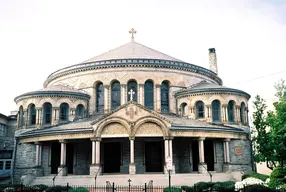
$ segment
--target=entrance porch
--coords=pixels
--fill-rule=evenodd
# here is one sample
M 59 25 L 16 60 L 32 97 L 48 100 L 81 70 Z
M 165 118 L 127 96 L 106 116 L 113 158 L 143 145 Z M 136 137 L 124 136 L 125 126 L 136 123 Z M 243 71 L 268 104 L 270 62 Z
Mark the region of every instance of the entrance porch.
M 125 137 L 120 138 L 105 138 L 94 140 L 84 139 L 47 142 L 40 144 L 36 143 L 36 159 L 37 167 L 42 170 L 42 174 L 36 174 L 39 176 L 45 176 L 57 174 L 62 176 L 71 175 L 93 175 L 136 174 L 162 174 L 167 172 L 165 163 L 168 156 L 172 157 L 173 161 L 173 168 L 172 173 L 193 173 L 220 172 L 227 171 L 226 166 L 229 161 L 229 153 L 228 140 L 206 138 L 177 137 L 165 140 L 161 137 L 137 137 L 132 139 Z

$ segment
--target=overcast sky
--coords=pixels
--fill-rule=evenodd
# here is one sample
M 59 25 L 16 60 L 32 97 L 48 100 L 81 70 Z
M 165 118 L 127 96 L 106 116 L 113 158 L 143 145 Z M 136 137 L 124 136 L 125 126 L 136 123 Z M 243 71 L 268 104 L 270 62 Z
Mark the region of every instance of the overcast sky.
M 272 85 L 281 78 L 286 79 L 286 0 L 172 0 L 116 0 L 112 1 L 104 0 L 77 1 L 69 0 L 0 0 L 0 84 L 1 88 L 0 101 L 0 112 L 7 115 L 17 108 L 13 100 L 17 96 L 26 92 L 41 89 L 47 76 L 54 71 L 63 67 L 78 63 L 117 47 L 130 41 L 130 36 L 128 32 L 133 26 L 137 31 L 135 41 L 184 61 L 208 68 L 208 48 L 216 48 L 218 60 L 218 67 L 219 75 L 223 80 L 225 86 L 241 89 L 249 93 L 253 98 L 257 93 L 270 101 L 274 99 L 275 90 Z

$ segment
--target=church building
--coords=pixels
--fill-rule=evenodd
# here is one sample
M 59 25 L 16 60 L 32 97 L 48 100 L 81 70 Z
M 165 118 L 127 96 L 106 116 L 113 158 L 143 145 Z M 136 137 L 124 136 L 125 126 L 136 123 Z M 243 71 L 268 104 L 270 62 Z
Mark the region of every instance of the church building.
M 86 178 L 103 177 L 107 175 L 128 175 L 131 179 L 137 175 L 146 175 L 150 174 L 166 176 L 169 169 L 172 175 L 205 175 L 209 173 L 220 174 L 235 172 L 246 172 L 251 170 L 251 148 L 249 138 L 250 134 L 248 120 L 248 102 L 250 95 L 244 91 L 223 86 L 222 80 L 218 75 L 217 57 L 215 48 L 208 49 L 209 63 L 209 69 L 177 59 L 136 42 L 134 38 L 136 31 L 133 29 L 129 31 L 131 35 L 131 41 L 119 47 L 75 65 L 60 69 L 49 75 L 45 81 L 42 89 L 22 94 L 14 98 L 18 108 L 17 128 L 15 134 L 16 141 L 13 177 L 16 182 L 26 175 L 34 175 L 32 183 L 43 178 L 50 178 L 56 174 L 62 178 L 81 176 Z

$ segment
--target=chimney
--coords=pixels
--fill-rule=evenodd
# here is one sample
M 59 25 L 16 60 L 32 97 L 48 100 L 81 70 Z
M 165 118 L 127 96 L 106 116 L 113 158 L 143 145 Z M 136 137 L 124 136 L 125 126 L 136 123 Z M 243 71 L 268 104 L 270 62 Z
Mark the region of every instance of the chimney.
M 210 70 L 216 73 L 217 74 L 218 74 L 217 63 L 216 53 L 215 48 L 209 48 L 209 58 Z

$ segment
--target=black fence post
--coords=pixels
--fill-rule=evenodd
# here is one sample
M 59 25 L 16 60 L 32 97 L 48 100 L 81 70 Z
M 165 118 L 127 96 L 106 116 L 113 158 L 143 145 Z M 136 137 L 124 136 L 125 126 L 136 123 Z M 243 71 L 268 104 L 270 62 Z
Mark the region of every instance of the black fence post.
M 112 192 L 115 192 L 115 185 L 113 181 L 112 188 Z
M 146 192 L 147 192 L 147 183 L 145 183 L 144 190 Z
M 69 183 L 67 183 L 67 192 L 69 191 Z
M 22 192 L 23 190 L 23 183 L 21 183 L 20 190 Z

